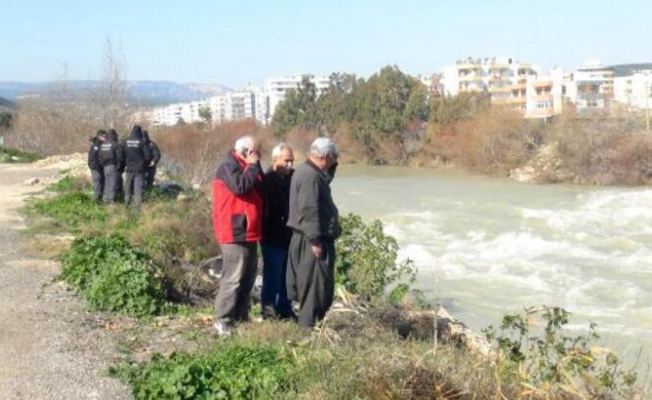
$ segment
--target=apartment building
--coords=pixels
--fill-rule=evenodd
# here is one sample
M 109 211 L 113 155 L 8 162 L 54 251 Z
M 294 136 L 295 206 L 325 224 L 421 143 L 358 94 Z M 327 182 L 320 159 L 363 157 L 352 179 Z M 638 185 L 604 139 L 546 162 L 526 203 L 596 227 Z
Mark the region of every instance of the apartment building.
M 268 117 L 265 123 L 270 122 L 278 104 L 284 100 L 286 94 L 290 89 L 297 90 L 304 78 L 307 78 L 311 83 L 315 85 L 318 97 L 325 89 L 329 87 L 330 81 L 328 77 L 319 77 L 309 74 L 298 74 L 290 76 L 273 78 L 266 81 L 264 88 L 265 95 L 267 98 L 266 102 L 267 106 L 267 111 Z
M 584 67 L 571 73 L 566 85 L 566 92 L 565 96 L 575 105 L 576 109 L 579 113 L 590 113 L 590 112 L 607 110 L 610 102 L 614 97 L 614 71 L 605 67 L 598 61 L 588 61 Z
M 652 109 L 652 70 L 643 70 L 639 71 L 634 71 L 630 76 L 618 77 L 614 77 L 614 101 L 632 108 L 645 109 Z
M 529 76 L 526 81 L 525 90 L 525 112 L 524 116 L 527 118 L 549 118 L 562 112 L 564 99 L 563 100 L 564 88 L 564 74 L 562 69 L 558 68 L 552 70 L 547 74 L 543 75 Z

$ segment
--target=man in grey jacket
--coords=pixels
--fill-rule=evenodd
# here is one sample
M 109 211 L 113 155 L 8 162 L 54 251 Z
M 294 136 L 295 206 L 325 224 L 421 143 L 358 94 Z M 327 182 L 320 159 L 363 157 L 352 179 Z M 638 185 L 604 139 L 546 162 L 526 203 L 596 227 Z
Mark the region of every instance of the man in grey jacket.
M 333 142 L 327 138 L 318 138 L 311 145 L 309 159 L 296 170 L 291 181 L 290 192 L 288 225 L 293 231 L 288 253 L 288 263 L 286 279 L 288 298 L 299 302 L 298 322 L 301 327 L 312 327 L 318 321 L 324 318 L 332 303 L 334 295 L 334 271 L 335 253 L 334 242 L 341 234 L 338 211 L 332 199 L 330 187 L 337 165 L 338 154 Z

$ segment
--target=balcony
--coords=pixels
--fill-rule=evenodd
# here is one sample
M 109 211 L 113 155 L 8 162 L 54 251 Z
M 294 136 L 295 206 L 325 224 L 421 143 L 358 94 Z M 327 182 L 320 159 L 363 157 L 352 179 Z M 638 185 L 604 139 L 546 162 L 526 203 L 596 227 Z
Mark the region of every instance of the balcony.
M 507 99 L 507 103 L 510 104 L 525 104 L 527 101 L 528 100 L 524 97 L 511 97 Z
M 551 87 L 553 86 L 553 82 L 551 81 L 535 81 L 533 85 L 534 85 L 535 88 L 538 88 Z
M 533 109 L 528 111 L 528 116 L 531 117 L 541 118 L 548 117 L 555 115 L 555 111 L 554 108 L 536 108 L 538 109 Z
M 525 90 L 526 88 L 526 83 L 524 82 L 518 82 L 520 83 L 514 84 L 509 86 L 510 90 Z
M 477 63 L 462 63 L 456 65 L 456 68 L 461 71 L 462 70 L 479 70 L 481 69 L 481 65 Z
M 488 88 L 489 93 L 507 93 L 511 92 L 511 90 L 510 86 L 492 86 Z
M 539 94 L 541 95 L 536 95 L 532 96 L 532 100 L 537 102 L 542 101 L 548 101 L 552 102 L 553 100 L 553 95 L 551 94 Z
M 483 78 L 479 75 L 475 74 L 467 74 L 465 75 L 460 75 L 459 77 L 459 81 L 464 82 L 475 82 L 483 80 L 481 79 Z

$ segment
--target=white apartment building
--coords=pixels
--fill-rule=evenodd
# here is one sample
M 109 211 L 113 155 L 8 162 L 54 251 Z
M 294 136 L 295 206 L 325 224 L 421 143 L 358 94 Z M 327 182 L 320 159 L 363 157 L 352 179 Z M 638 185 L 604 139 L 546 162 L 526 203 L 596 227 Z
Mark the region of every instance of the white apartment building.
M 459 61 L 455 64 L 443 68 L 440 72 L 440 83 L 445 95 L 456 95 L 461 92 L 477 92 L 488 91 L 493 99 L 499 99 L 498 102 L 512 96 L 512 89 L 524 90 L 525 80 L 530 76 L 537 75 L 539 69 L 529 63 L 522 63 L 512 58 L 506 57 L 477 59 L 471 58 Z
M 612 70 L 604 67 L 598 60 L 587 62 L 585 67 L 571 73 L 566 84 L 566 92 L 565 96 L 574 104 L 578 112 L 583 113 L 608 109 L 609 103 L 614 98 L 614 74 Z
M 652 70 L 643 70 L 639 71 L 635 71 L 629 76 L 614 78 L 614 100 L 619 103 L 635 108 L 642 109 L 652 109 Z
M 525 118 L 549 118 L 555 115 L 561 114 L 563 109 L 564 77 L 563 69 L 557 68 L 552 70 L 546 75 L 531 76 L 527 78 L 525 93 L 526 98 L 525 109 Z
M 267 80 L 264 88 L 251 85 L 245 86 L 242 90 L 229 92 L 200 101 L 173 104 L 163 107 L 156 107 L 152 113 L 152 121 L 155 126 L 171 126 L 176 124 L 181 120 L 187 123 L 201 122 L 200 110 L 206 107 L 210 109 L 213 123 L 220 123 L 226 121 L 248 119 L 254 119 L 263 124 L 270 123 L 275 110 L 279 103 L 283 101 L 288 90 L 292 89 L 297 90 L 305 77 L 315 85 L 318 96 L 329 86 L 330 82 L 328 78 L 305 74 L 289 76 L 271 79 Z
M 441 92 L 447 95 L 456 95 L 463 92 L 485 92 L 489 94 L 493 104 L 508 106 L 519 112 L 526 118 L 548 118 L 561 112 L 563 105 L 563 70 L 555 69 L 545 75 L 540 75 L 539 67 L 507 57 L 476 59 L 471 58 L 459 61 L 454 65 L 447 66 L 440 71 L 438 87 Z
M 329 88 L 330 82 L 329 77 L 316 77 L 310 74 L 299 74 L 285 77 L 273 78 L 266 81 L 264 89 L 267 99 L 267 113 L 269 116 L 265 122 L 266 123 L 270 122 L 276 108 L 281 101 L 283 101 L 288 90 L 292 89 L 297 90 L 300 86 L 303 79 L 306 78 L 315 85 L 318 97 L 325 89 Z

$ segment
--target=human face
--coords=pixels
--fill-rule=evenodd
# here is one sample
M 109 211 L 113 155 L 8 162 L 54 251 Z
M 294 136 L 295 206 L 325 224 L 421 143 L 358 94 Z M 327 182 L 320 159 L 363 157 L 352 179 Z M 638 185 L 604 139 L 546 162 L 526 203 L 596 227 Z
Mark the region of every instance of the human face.
M 338 163 L 338 154 L 336 153 L 332 153 L 334 154 L 329 154 L 327 157 L 327 168 L 329 168 Z
M 288 175 L 292 171 L 294 160 L 293 151 L 288 148 L 284 148 L 281 153 L 281 155 L 273 159 L 273 163 L 272 167 L 274 171 L 280 174 L 284 175 Z

